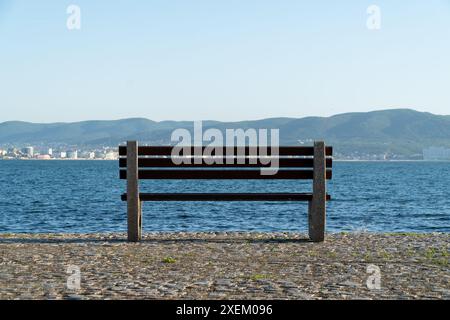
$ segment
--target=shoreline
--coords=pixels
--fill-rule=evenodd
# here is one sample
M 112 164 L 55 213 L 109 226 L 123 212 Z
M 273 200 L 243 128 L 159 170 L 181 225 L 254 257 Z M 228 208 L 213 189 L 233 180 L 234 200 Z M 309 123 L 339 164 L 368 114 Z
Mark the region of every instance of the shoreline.
M 450 162 L 450 160 L 431 160 L 409 159 L 404 159 L 382 160 L 374 160 L 366 159 L 368 160 L 360 159 L 333 159 L 333 161 L 338 162 L 377 162 L 381 163 L 392 162 L 415 162 L 438 163 L 446 163 Z M 0 158 L 0 161 L 118 161 L 120 158 L 114 159 L 86 159 L 82 158 L 72 159 L 61 159 L 57 158 L 47 159 L 8 159 Z
M 305 235 L 296 233 L 210 232 L 185 232 L 169 233 L 145 233 L 141 243 L 127 243 L 125 233 L 63 234 L 27 234 L 9 233 L 0 234 L 0 263 L 2 270 L 0 277 L 0 299 L 250 299 L 450 299 L 450 233 L 340 233 L 328 234 L 325 243 L 310 243 Z M 67 288 L 70 267 L 78 268 L 81 277 L 79 289 Z M 379 270 L 381 281 L 380 288 L 369 288 L 367 283 L 374 270 Z
M 116 241 L 123 237 L 124 242 L 127 237 L 125 232 L 117 231 L 83 232 L 22 232 L 0 232 L 0 243 L 9 237 L 13 236 L 23 236 L 26 238 L 34 238 L 62 240 L 70 236 L 71 237 L 83 239 L 88 238 L 91 236 L 100 239 L 105 239 L 112 238 Z M 162 236 L 166 235 L 183 237 L 185 235 L 204 235 L 205 237 L 217 235 L 245 235 L 249 236 L 256 235 L 260 236 L 265 235 L 273 237 L 280 236 L 285 239 L 288 234 L 296 239 L 299 237 L 307 238 L 307 234 L 300 232 L 281 231 L 277 232 L 271 231 L 253 231 L 230 230 L 226 231 L 143 231 L 143 237 L 148 238 L 152 236 Z M 384 231 L 357 230 L 353 231 L 327 231 L 326 236 L 337 236 L 341 235 L 346 236 L 370 235 L 389 236 L 410 236 L 414 237 L 437 236 L 450 236 L 450 232 L 440 231 L 435 231 L 431 232 L 427 231 Z
M 28 159 L 4 159 L 0 158 L 0 161 L 117 161 L 120 159 L 87 159 L 83 158 L 71 159 L 61 159 L 57 158 L 45 159 L 36 159 L 32 158 Z

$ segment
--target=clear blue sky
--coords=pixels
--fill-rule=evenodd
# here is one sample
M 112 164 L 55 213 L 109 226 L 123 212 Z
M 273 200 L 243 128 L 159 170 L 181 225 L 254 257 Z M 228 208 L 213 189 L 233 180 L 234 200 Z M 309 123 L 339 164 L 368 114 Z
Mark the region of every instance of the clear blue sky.
M 156 120 L 196 120 L 201 119 L 238 120 L 285 116 L 328 115 L 345 112 L 395 108 L 409 108 L 441 114 L 450 114 L 450 0 L 343 1 L 325 0 L 306 1 L 296 0 L 199 0 L 129 1 L 83 0 L 61 1 L 0 0 L 0 121 L 17 120 L 44 122 L 144 117 Z M 70 31 L 66 28 L 67 8 L 71 3 L 81 7 L 81 31 Z M 373 3 L 381 8 L 381 31 L 371 31 L 366 27 L 367 9 Z

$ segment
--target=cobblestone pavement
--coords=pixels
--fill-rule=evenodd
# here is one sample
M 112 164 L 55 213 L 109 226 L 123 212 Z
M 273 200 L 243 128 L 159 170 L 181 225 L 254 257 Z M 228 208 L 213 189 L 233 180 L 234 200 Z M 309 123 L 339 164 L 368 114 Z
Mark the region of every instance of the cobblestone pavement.
M 325 243 L 310 243 L 302 234 L 274 233 L 235 233 L 155 233 L 145 234 L 143 242 L 136 244 L 126 243 L 124 234 L 48 235 L 12 234 L 0 234 L 0 299 L 417 299 L 450 299 L 450 234 L 387 234 L 345 233 L 328 235 Z

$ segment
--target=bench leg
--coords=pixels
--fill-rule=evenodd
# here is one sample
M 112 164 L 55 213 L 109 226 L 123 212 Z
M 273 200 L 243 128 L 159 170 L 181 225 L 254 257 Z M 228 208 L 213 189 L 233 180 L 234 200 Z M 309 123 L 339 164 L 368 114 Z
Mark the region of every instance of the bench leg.
M 313 198 L 309 203 L 309 235 L 311 240 L 315 242 L 320 242 L 324 241 L 325 235 L 326 205 L 326 168 L 325 145 L 323 141 L 314 142 L 314 159 Z
M 136 204 L 130 206 L 130 204 L 128 204 L 128 241 L 131 242 L 139 242 L 142 238 L 142 202 L 138 201 L 134 202 Z
M 142 238 L 142 208 L 143 202 L 140 201 L 139 204 L 138 221 L 138 240 L 140 241 Z
M 138 173 L 138 146 L 136 141 L 129 141 L 127 144 L 127 202 L 128 242 L 137 242 L 141 240 L 141 228 L 142 224 L 141 203 L 139 196 Z
M 325 209 L 325 201 L 322 205 L 317 202 L 309 201 L 308 209 L 309 231 L 309 235 L 310 239 L 314 242 L 323 242 L 325 237 L 325 218 L 326 214 Z

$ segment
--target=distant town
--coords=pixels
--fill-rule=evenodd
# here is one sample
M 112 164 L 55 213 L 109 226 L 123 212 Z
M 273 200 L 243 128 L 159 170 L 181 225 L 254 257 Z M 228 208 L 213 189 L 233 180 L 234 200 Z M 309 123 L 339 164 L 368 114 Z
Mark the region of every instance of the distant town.
M 403 161 L 407 160 L 424 161 L 450 161 L 450 148 L 440 147 L 431 147 L 423 149 L 421 153 L 406 155 L 400 155 L 388 152 L 379 154 L 375 153 L 355 151 L 347 153 L 340 153 L 336 150 L 334 158 L 337 160 L 346 160 L 350 161 L 354 160 L 367 161 Z
M 68 146 L 63 145 L 54 147 L 32 146 L 18 147 L 11 146 L 5 147 L 0 147 L 0 160 L 117 160 L 119 156 L 117 147 L 101 146 L 103 147 L 90 147 Z M 423 150 L 423 152 L 412 157 L 399 156 L 391 153 L 377 154 L 364 153 L 355 151 L 350 154 L 341 154 L 337 151 L 334 158 L 337 160 L 376 161 L 414 160 L 437 161 L 450 161 L 450 148 L 438 147 L 430 147 Z
M 0 148 L 0 160 L 78 160 L 117 160 L 119 156 L 117 147 L 105 147 L 93 148 L 61 147 L 54 148 L 46 147 L 39 147 L 27 146 L 25 147 L 10 147 L 3 149 Z

